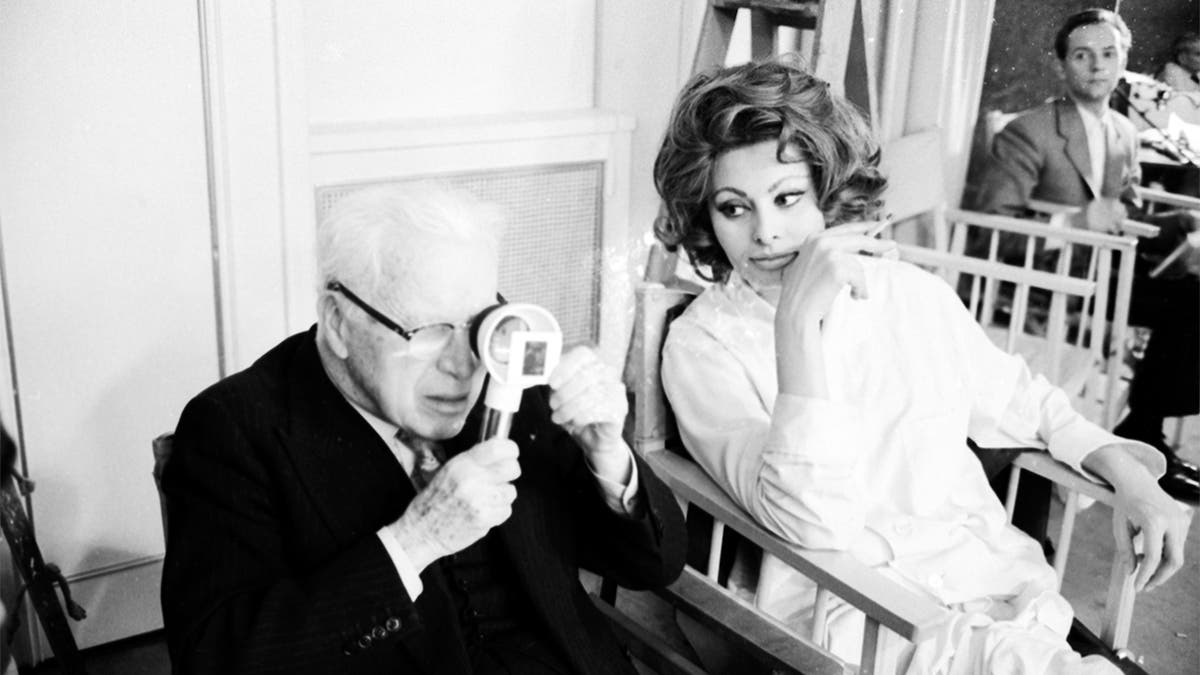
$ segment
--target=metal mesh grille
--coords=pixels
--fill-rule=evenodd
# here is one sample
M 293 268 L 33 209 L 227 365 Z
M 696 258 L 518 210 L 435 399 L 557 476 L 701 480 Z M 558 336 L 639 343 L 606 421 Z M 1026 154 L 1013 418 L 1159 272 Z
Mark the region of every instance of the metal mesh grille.
M 495 204 L 505 211 L 508 223 L 501 250 L 499 289 L 508 300 L 535 303 L 548 308 L 561 324 L 565 344 L 598 341 L 603 164 L 592 162 L 444 175 L 436 177 L 450 186 L 467 191 L 484 201 Z M 338 200 L 355 190 L 383 184 L 398 184 L 431 178 L 424 176 L 409 178 L 317 187 L 315 197 L 318 222 Z

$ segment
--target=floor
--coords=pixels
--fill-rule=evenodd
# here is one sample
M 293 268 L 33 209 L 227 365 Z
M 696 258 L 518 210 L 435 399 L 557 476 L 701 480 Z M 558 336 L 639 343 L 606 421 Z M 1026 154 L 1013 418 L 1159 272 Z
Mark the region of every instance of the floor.
M 1200 673 L 1200 518 L 1193 518 L 1189 528 L 1185 566 L 1164 586 L 1138 596 L 1130 639 L 1131 651 L 1148 673 L 1170 675 Z M 1113 552 L 1111 510 L 1097 504 L 1079 514 L 1063 591 L 1084 622 L 1098 632 L 1106 593 L 1109 565 Z M 88 650 L 86 654 L 88 675 L 156 675 L 170 672 L 163 635 L 157 632 Z M 622 591 L 618 606 L 670 641 L 686 649 L 669 607 L 652 594 Z M 1181 455 L 1194 462 L 1200 462 L 1200 417 L 1191 417 L 1185 423 Z M 21 675 L 57 675 L 60 671 L 52 661 L 35 668 L 20 669 Z M 1061 506 L 1056 506 L 1054 518 L 1061 514 Z M 594 579 L 585 577 L 585 584 L 594 584 Z

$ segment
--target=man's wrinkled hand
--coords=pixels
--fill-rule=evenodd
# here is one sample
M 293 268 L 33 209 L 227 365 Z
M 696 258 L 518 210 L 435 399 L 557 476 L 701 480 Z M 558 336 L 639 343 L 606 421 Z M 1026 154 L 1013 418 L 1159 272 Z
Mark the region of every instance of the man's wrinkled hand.
M 391 525 L 394 536 L 418 571 L 437 559 L 463 550 L 484 536 L 491 528 L 504 522 L 511 516 L 516 490 L 512 483 L 520 474 L 517 445 L 509 439 L 490 439 L 448 460 L 423 490 L 418 493 L 399 520 Z

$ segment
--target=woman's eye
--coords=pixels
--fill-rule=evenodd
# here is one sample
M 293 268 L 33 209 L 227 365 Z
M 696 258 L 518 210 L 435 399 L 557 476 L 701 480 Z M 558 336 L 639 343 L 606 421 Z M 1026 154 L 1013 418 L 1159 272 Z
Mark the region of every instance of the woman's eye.
M 792 192 L 788 193 L 778 194 L 775 200 L 777 205 L 784 206 L 791 206 L 799 202 L 805 193 L 802 192 Z
M 743 205 L 731 202 L 727 202 L 717 206 L 717 211 L 726 218 L 735 218 L 745 213 L 746 209 Z

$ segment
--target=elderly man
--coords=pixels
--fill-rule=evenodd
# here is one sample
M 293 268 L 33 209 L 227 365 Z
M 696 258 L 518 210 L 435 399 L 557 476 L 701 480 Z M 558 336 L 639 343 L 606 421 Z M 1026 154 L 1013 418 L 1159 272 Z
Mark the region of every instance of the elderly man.
M 1082 207 L 1074 225 L 1107 231 L 1126 216 L 1126 205 L 1139 205 L 1134 188 L 1140 179 L 1136 130 L 1130 121 L 1108 107 L 1109 99 L 1124 71 L 1132 36 L 1120 16 L 1106 10 L 1090 9 L 1070 16 L 1055 37 L 1056 68 L 1066 88 L 1065 97 L 1044 104 L 1015 118 L 995 137 L 976 208 L 984 211 L 1021 214 L 1031 198 Z M 1180 266 L 1155 279 L 1147 273 L 1197 225 L 1196 215 L 1182 213 L 1152 218 L 1163 230 L 1157 239 L 1141 239 L 1131 304 L 1131 324 L 1151 327 L 1152 336 L 1130 392 L 1130 413 L 1114 431 L 1119 435 L 1149 443 L 1166 456 L 1169 468 L 1159 484 L 1175 498 L 1195 503 L 1200 497 L 1197 467 L 1177 457 L 1163 439 L 1163 417 L 1189 415 L 1200 410 L 1200 320 L 1196 314 L 1200 301 L 1196 275 Z
M 545 387 L 526 391 L 508 439 L 479 442 L 483 370 L 468 341 L 471 319 L 496 301 L 499 223 L 492 213 L 466 196 L 427 184 L 398 189 L 371 189 L 346 196 L 319 228 L 320 291 L 317 326 L 283 341 L 244 371 L 222 380 L 195 397 L 182 413 L 164 480 L 170 526 L 163 582 L 163 609 L 172 663 L 176 673 L 633 673 L 632 667 L 578 581 L 581 565 L 634 588 L 670 583 L 681 570 L 685 544 L 681 513 L 668 490 L 620 438 L 626 409 L 624 388 L 589 348 L 567 351 Z

